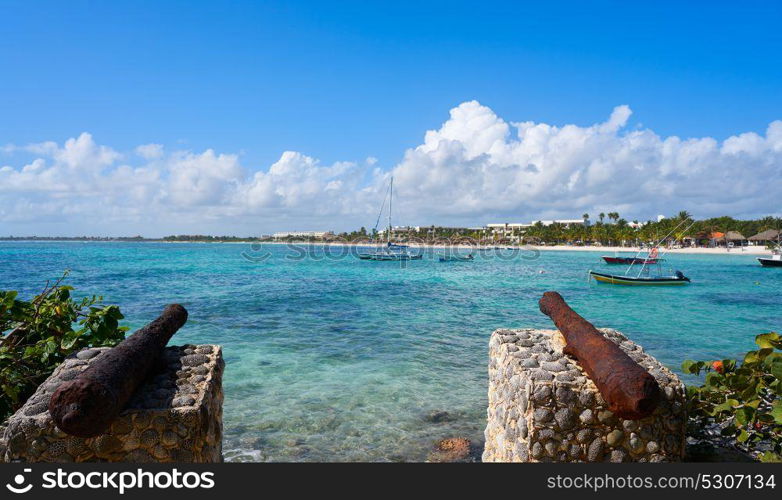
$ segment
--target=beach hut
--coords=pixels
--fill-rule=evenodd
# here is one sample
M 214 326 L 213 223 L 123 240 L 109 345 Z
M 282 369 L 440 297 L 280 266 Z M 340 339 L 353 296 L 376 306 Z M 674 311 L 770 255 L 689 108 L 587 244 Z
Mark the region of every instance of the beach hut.
M 722 244 L 726 244 L 725 236 L 727 236 L 722 232 L 714 231 L 709 234 L 708 237 L 710 241 L 710 247 L 716 247 Z
M 727 243 L 728 247 L 732 247 L 734 246 L 739 247 L 743 247 L 747 240 L 745 236 L 739 232 L 735 231 L 727 231 L 724 238 Z
M 776 242 L 780 234 L 780 230 L 770 229 L 761 232 L 748 238 L 748 240 L 757 244 L 762 244 L 768 242 Z
M 725 238 L 727 241 L 731 241 L 736 242 L 736 241 L 741 242 L 745 241 L 747 238 L 739 232 L 735 231 L 729 231 L 725 234 Z

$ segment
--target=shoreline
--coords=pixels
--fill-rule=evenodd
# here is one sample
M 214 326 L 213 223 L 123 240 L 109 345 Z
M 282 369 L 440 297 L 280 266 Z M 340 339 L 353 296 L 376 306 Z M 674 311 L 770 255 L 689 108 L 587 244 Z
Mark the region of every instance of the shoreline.
M 513 249 L 547 251 L 600 252 L 604 254 L 636 254 L 642 250 L 637 247 L 600 246 L 536 245 L 526 245 L 522 246 L 508 245 L 478 245 L 456 244 L 450 245 L 430 243 L 401 243 L 411 248 L 430 249 L 473 249 L 477 251 L 498 249 Z M 267 245 L 304 245 L 338 247 L 375 247 L 371 244 L 351 242 L 295 241 L 286 242 L 274 241 L 180 241 L 146 240 L 128 241 L 116 240 L 0 240 L 0 244 L 6 243 L 141 243 L 192 244 Z M 713 248 L 695 247 L 690 247 L 667 249 L 662 250 L 660 254 L 727 255 L 743 255 L 748 256 L 771 255 L 772 251 L 761 244 L 752 246 L 736 247 L 728 249 L 724 247 Z
M 416 243 L 400 243 L 410 248 L 437 249 L 455 248 L 460 249 L 490 250 L 494 248 L 547 251 L 601 252 L 605 254 L 623 253 L 628 254 L 635 254 L 642 250 L 638 247 L 598 246 L 536 245 L 525 245 L 521 246 L 507 245 L 478 245 L 456 244 L 452 245 Z M 762 245 L 756 245 L 727 249 L 723 247 L 717 248 L 687 247 L 661 250 L 661 254 L 669 253 L 674 254 L 723 255 L 771 255 L 772 251 Z M 301 245 L 347 247 L 353 246 L 370 247 L 376 246 L 363 243 L 339 242 L 320 242 L 294 241 L 292 242 L 257 242 L 262 245 Z M 231 244 L 247 244 L 242 242 L 224 242 Z M 188 242 L 171 242 L 175 243 L 190 243 Z M 196 242 L 200 243 L 212 243 L 210 242 Z

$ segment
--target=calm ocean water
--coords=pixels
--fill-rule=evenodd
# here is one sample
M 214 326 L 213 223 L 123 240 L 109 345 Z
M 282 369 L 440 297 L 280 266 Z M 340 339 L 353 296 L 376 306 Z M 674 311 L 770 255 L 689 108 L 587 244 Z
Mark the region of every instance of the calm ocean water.
M 694 281 L 687 287 L 632 288 L 587 283 L 586 270 L 604 268 L 596 252 L 542 252 L 538 258 L 498 258 L 489 253 L 468 263 L 441 263 L 431 258 L 406 264 L 360 261 L 353 257 L 325 258 L 321 247 L 309 258 L 294 260 L 285 257 L 300 254 L 275 245 L 259 247 L 229 244 L 84 243 L 0 242 L 0 289 L 17 289 L 27 298 L 66 269 L 73 270 L 69 281 L 80 294 L 103 294 L 107 302 L 119 304 L 133 329 L 154 318 L 166 303 L 180 302 L 188 308 L 191 318 L 172 343 L 221 343 L 227 365 L 225 384 L 225 454 L 227 460 L 342 460 L 421 460 L 439 437 L 464 436 L 481 441 L 485 418 L 488 338 L 499 327 L 551 327 L 550 321 L 537 310 L 537 300 L 545 290 L 558 290 L 575 309 L 599 326 L 618 328 L 676 371 L 683 359 L 734 356 L 752 347 L 754 335 L 771 330 L 782 331 L 782 270 L 762 269 L 753 257 L 745 255 L 715 256 L 673 255 L 669 261 Z M 451 421 L 430 424 L 425 416 L 436 409 L 449 412 Z M 250 262 L 241 255 L 259 256 L 267 251 L 272 255 L 264 262 Z

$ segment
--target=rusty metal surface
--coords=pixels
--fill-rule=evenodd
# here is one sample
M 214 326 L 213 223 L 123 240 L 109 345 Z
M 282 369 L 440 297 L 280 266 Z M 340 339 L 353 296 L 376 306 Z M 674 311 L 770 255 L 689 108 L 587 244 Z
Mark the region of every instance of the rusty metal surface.
M 49 411 L 59 428 L 69 434 L 81 437 L 92 437 L 105 432 L 116 417 L 123 409 L 135 391 L 145 380 L 157 362 L 164 347 L 176 331 L 186 323 L 188 313 L 181 305 L 173 304 L 167 306 L 159 317 L 124 340 L 114 348 L 99 356 L 77 377 L 60 385 L 49 402 Z
M 552 319 L 554 323 L 565 339 L 566 345 L 564 353 L 575 357 L 587 374 L 592 380 L 609 406 L 609 410 L 622 419 L 639 419 L 650 415 L 657 406 L 660 396 L 659 384 L 648 372 L 629 357 L 621 348 L 598 332 L 593 325 L 571 309 L 558 292 L 546 292 L 539 302 L 540 310 Z

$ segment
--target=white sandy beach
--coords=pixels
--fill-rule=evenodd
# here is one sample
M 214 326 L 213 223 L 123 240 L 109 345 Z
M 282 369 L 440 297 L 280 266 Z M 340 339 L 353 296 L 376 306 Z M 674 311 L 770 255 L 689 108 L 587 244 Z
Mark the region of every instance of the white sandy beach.
M 764 246 L 758 245 L 727 249 L 723 247 L 719 248 L 708 248 L 694 247 L 677 248 L 661 250 L 661 253 L 695 254 L 716 255 L 770 255 L 771 251 Z M 636 247 L 597 247 L 571 246 L 559 245 L 557 246 L 538 246 L 537 248 L 542 251 L 548 250 L 563 251 L 585 251 L 600 252 L 608 254 L 613 254 L 614 252 L 625 253 L 637 253 L 640 249 Z

